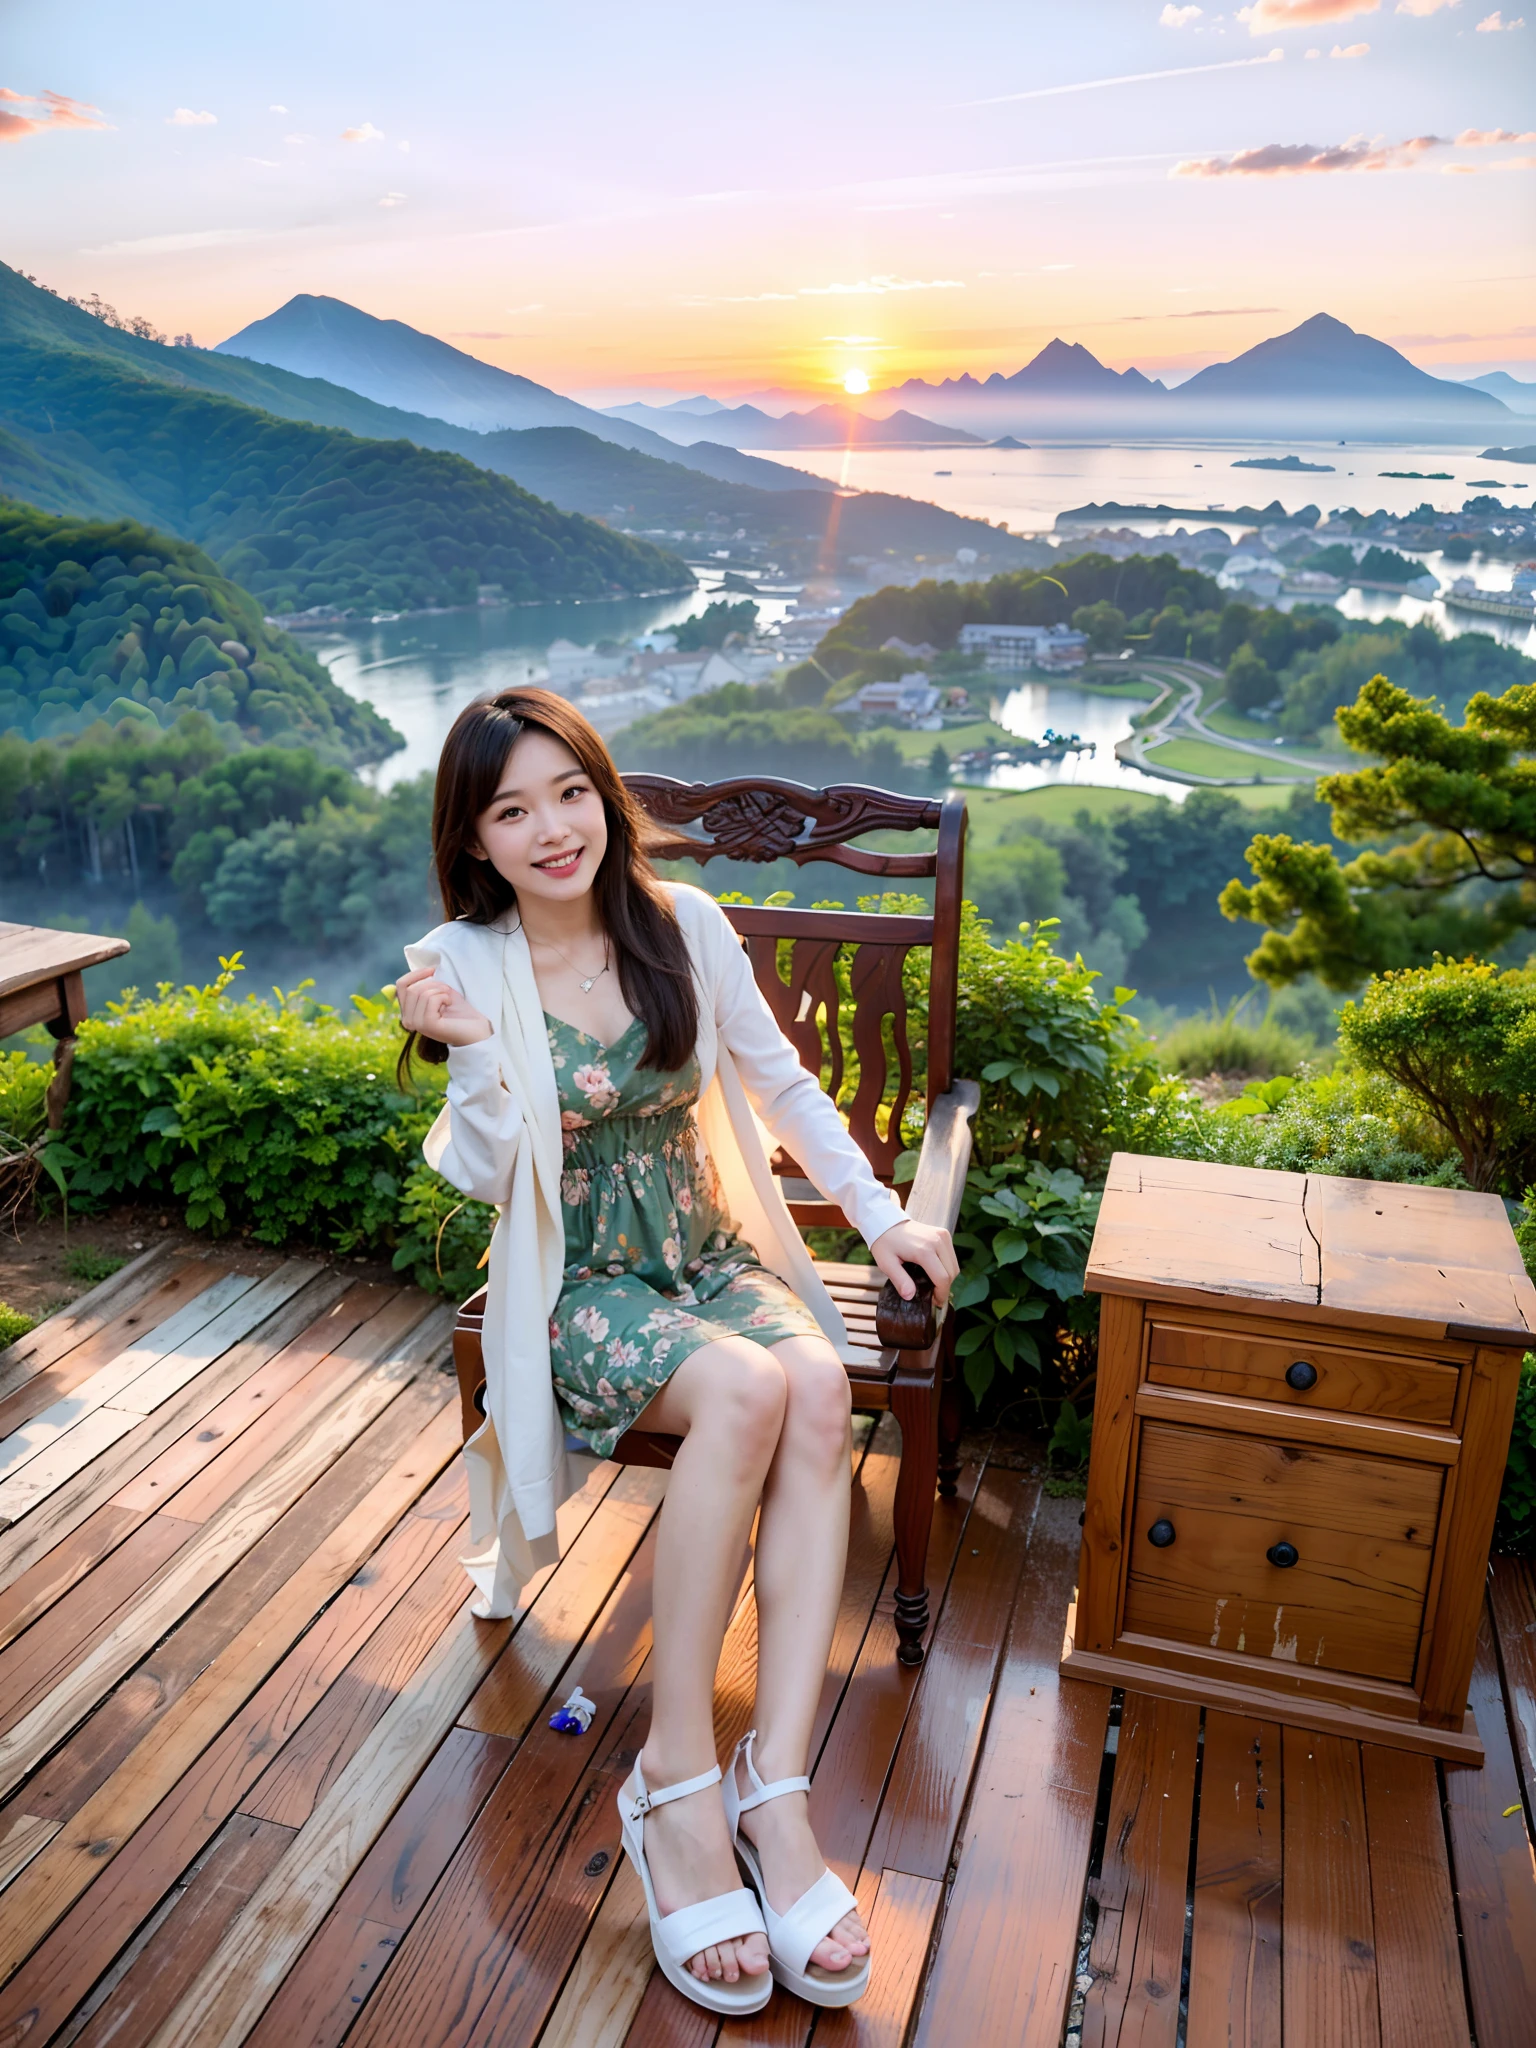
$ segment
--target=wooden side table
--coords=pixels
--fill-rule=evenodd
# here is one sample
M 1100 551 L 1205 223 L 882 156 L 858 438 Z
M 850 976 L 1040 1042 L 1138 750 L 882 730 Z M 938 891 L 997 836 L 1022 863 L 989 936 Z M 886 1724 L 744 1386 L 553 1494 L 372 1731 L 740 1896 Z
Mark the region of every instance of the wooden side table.
M 55 1070 L 47 1091 L 48 1125 L 56 1130 L 62 1123 L 69 1092 L 76 1028 L 87 1013 L 82 978 L 84 969 L 128 952 L 126 939 L 0 922 L 0 1040 L 42 1021 L 56 1041 Z
M 1061 1665 L 1064 1673 L 1475 1763 L 1483 1753 L 1467 1704 L 1491 1533 L 1506 1460 L 1521 1358 L 1536 1342 L 1536 1301 L 1501 1200 L 1491 1195 L 1116 1154 L 1088 1262 L 1087 1287 L 1103 1296 L 1094 1425 L 1078 1589 Z

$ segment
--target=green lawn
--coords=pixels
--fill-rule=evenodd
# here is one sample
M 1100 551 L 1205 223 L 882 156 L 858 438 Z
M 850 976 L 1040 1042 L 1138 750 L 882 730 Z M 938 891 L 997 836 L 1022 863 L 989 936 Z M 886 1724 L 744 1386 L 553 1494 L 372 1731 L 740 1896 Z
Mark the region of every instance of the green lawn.
M 1003 743 L 1016 737 L 989 719 L 978 719 L 965 724 L 948 727 L 936 733 L 904 729 L 888 729 L 879 736 L 893 740 L 904 759 L 927 761 L 937 743 L 951 756 L 991 741 Z
M 1250 781 L 1255 773 L 1276 773 L 1286 766 L 1282 756 L 1271 763 L 1255 755 L 1243 753 L 1201 740 L 1181 738 L 1167 741 L 1148 750 L 1146 758 L 1149 765 L 1202 776 L 1239 778 Z
M 1213 729 L 1230 737 L 1243 739 L 1259 744 L 1269 744 L 1276 734 L 1273 725 L 1254 720 L 1235 710 L 1222 698 L 1213 703 L 1202 706 L 1201 715 L 1205 723 Z
M 1147 675 L 1139 674 L 1104 679 L 1084 674 L 1073 679 L 1073 686 L 1082 688 L 1092 693 L 1120 699 L 1129 699 L 1152 702 L 1163 693 L 1164 684 Z
M 1056 784 L 1025 791 L 966 790 L 970 827 L 967 843 L 975 850 L 997 843 L 1006 827 L 1023 817 L 1053 824 L 1071 824 L 1079 811 L 1087 810 L 1094 819 L 1105 818 L 1122 809 L 1140 809 L 1169 799 L 1142 790 L 1097 786 Z M 1249 810 L 1272 809 L 1284 804 L 1287 791 L 1272 786 L 1239 785 L 1224 791 Z

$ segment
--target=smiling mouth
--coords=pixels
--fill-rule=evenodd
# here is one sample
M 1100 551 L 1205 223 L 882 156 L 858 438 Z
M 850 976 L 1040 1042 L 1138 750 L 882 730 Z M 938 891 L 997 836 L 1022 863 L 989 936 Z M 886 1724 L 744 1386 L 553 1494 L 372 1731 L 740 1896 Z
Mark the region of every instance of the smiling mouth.
M 582 857 L 583 849 L 579 847 L 532 864 L 540 871 L 553 876 L 563 876 L 572 873 Z

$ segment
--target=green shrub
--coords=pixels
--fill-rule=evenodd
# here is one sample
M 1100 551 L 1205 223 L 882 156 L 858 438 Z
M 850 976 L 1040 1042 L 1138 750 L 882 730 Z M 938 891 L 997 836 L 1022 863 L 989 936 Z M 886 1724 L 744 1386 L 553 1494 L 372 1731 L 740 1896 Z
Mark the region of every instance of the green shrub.
M 404 1173 L 402 1123 L 421 1120 L 420 1104 L 392 1085 L 399 1038 L 393 1000 L 356 997 L 350 1018 L 310 999 L 307 984 L 267 1002 L 228 996 L 241 962 L 236 954 L 206 989 L 160 987 L 154 996 L 117 1003 L 81 1024 L 64 1151 L 71 1203 L 90 1210 L 124 1198 L 180 1207 L 189 1227 L 223 1235 L 235 1229 L 272 1245 L 300 1239 L 347 1251 L 391 1243 Z
M 1155 1041 L 1159 1065 L 1167 1073 L 1199 1078 L 1213 1073 L 1253 1075 L 1265 1078 L 1279 1074 L 1292 1074 L 1313 1049 L 1299 1034 L 1265 1016 L 1253 1022 L 1245 1013 L 1250 997 L 1239 997 L 1220 1010 L 1213 999 L 1208 1015 L 1185 1018 Z
M 1509 1455 L 1496 1523 L 1494 1540 L 1495 1548 L 1536 1557 L 1536 1354 L 1527 1353 L 1522 1362 Z
M 1389 1078 L 1412 1098 L 1458 1154 L 1469 1186 L 1513 1195 L 1529 1183 L 1536 1165 L 1536 972 L 1504 971 L 1484 962 L 1438 960 L 1433 967 L 1386 973 L 1371 981 L 1359 1002 L 1347 1005 L 1340 1016 L 1340 1041 L 1360 1066 Z
M 122 1255 L 112 1254 L 90 1245 L 76 1245 L 66 1251 L 63 1261 L 66 1273 L 73 1279 L 88 1287 L 93 1287 L 119 1270 L 127 1261 Z
M 10 1346 L 35 1326 L 35 1319 L 26 1313 L 14 1309 L 0 1300 L 0 1349 Z

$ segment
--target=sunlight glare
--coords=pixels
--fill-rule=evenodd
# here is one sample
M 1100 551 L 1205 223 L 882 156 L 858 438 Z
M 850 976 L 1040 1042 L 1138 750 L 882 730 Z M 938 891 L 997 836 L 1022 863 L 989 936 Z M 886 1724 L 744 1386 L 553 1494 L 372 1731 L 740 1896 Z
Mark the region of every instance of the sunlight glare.
M 869 389 L 869 379 L 865 372 L 857 368 L 846 371 L 843 380 L 843 388 L 848 395 L 857 396 L 866 394 Z

